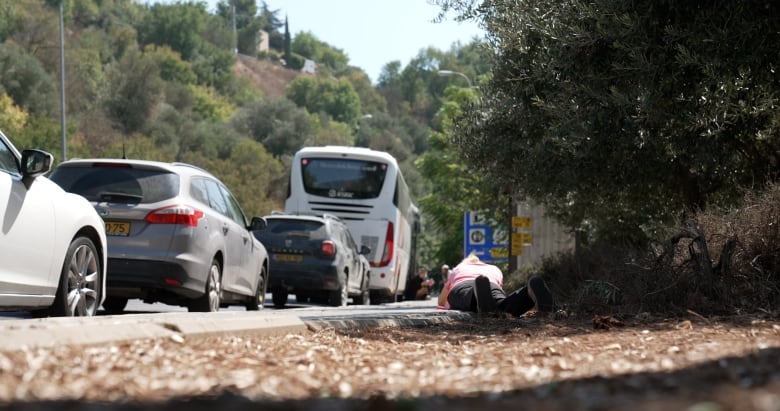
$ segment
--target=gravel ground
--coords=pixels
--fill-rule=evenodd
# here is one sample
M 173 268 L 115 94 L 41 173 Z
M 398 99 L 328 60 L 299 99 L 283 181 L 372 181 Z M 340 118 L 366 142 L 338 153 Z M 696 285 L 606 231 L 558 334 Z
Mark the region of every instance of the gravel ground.
M 780 411 L 780 321 L 777 316 L 710 319 L 699 317 L 669 320 L 646 315 L 621 321 L 610 317 L 579 319 L 529 316 L 524 318 L 482 317 L 469 321 L 418 328 L 383 328 L 325 331 L 264 337 L 225 336 L 194 339 L 145 340 L 109 345 L 26 350 L 0 353 L 0 410 L 158 410 L 165 409 L 214 410 L 274 409 L 285 410 L 459 410 L 474 409 L 597 410 Z

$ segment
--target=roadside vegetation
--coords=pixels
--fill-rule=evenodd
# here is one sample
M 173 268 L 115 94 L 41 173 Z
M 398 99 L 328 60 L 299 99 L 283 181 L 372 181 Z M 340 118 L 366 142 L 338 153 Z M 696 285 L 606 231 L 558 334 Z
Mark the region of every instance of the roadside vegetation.
M 641 3 L 557 0 L 500 2 L 441 0 L 442 9 L 481 22 L 489 31 L 487 42 L 493 56 L 491 76 L 481 86 L 482 98 L 469 105 L 455 121 L 449 141 L 468 169 L 478 172 L 517 199 L 530 199 L 541 204 L 577 237 L 577 252 L 548 261 L 542 267 L 562 303 L 574 310 L 641 312 L 645 311 L 721 313 L 766 312 L 777 314 L 779 297 L 777 180 L 780 176 L 780 86 L 776 57 L 780 51 L 780 7 L 771 2 L 701 2 L 686 4 L 655 1 Z
M 557 0 L 498 2 L 470 0 L 434 0 L 442 9 L 441 18 L 472 19 L 485 26 L 487 37 L 446 49 L 423 48 L 410 62 L 388 61 L 378 79 L 371 79 L 337 46 L 320 41 L 314 33 L 289 33 L 281 11 L 252 0 L 221 1 L 213 12 L 204 3 L 187 1 L 146 4 L 129 0 L 64 0 L 66 126 L 67 144 L 61 147 L 59 95 L 59 0 L 0 0 L 0 128 L 21 148 L 43 148 L 57 157 L 122 157 L 189 162 L 212 171 L 230 187 L 251 216 L 282 208 L 290 156 L 302 146 L 336 144 L 363 146 L 390 152 L 398 159 L 424 217 L 419 262 L 428 267 L 457 263 L 462 257 L 462 215 L 468 210 L 489 209 L 501 218 L 511 201 L 536 201 L 576 236 L 577 251 L 508 274 L 507 289 L 520 284 L 532 273 L 543 273 L 567 312 L 639 313 L 648 311 L 712 313 L 777 312 L 780 295 L 778 211 L 780 168 L 780 85 L 777 58 L 780 53 L 780 6 L 769 1 L 710 1 L 687 4 L 653 1 L 640 4 L 599 0 L 586 2 Z M 463 73 L 476 88 L 459 77 L 440 77 L 439 69 Z M 267 32 L 269 49 L 258 50 L 258 32 Z M 315 74 L 300 71 L 307 59 L 317 62 Z M 235 4 L 236 32 L 231 28 Z
M 537 267 L 530 267 L 514 273 L 508 281 L 511 289 L 524 283 L 529 275 L 542 273 L 557 297 L 559 306 L 565 313 L 626 316 L 654 314 L 685 315 L 739 315 L 749 313 L 776 316 L 780 302 L 780 184 L 771 184 L 763 193 L 747 192 L 739 204 L 727 209 L 715 209 L 694 214 L 686 219 L 684 225 L 669 228 L 645 249 L 615 245 L 599 245 L 580 247 L 575 253 L 551 257 Z

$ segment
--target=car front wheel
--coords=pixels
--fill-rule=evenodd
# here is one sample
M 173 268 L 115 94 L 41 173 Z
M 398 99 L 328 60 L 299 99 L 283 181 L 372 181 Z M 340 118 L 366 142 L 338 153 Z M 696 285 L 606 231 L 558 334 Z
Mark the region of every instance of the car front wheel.
M 190 312 L 215 312 L 219 311 L 220 303 L 220 295 L 221 287 L 220 278 L 221 269 L 218 261 L 213 260 L 210 268 L 206 282 L 206 286 L 204 295 L 192 301 L 192 302 L 188 308 Z
M 247 311 L 257 311 L 264 308 L 266 294 L 267 280 L 266 281 L 267 276 L 265 267 L 263 267 L 261 272 L 259 276 L 258 283 L 256 289 L 255 294 L 251 300 L 250 299 L 246 306 Z
M 95 245 L 88 237 L 78 237 L 69 246 L 60 275 L 60 280 L 54 302 L 48 313 L 53 316 L 94 316 L 97 312 L 100 305 L 101 294 L 101 270 L 99 258 Z

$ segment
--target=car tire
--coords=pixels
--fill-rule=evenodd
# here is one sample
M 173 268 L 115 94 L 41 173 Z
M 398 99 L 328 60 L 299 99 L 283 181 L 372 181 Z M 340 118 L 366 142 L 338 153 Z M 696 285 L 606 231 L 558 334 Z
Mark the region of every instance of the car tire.
M 360 295 L 353 297 L 353 303 L 356 305 L 369 305 L 371 304 L 369 284 L 369 277 L 367 273 L 364 276 L 363 283 L 361 284 Z
M 119 314 L 123 313 L 126 307 L 128 302 L 128 298 L 124 297 L 114 297 L 108 296 L 103 303 L 103 307 L 106 312 L 110 314 Z
M 341 283 L 339 289 L 331 291 L 329 298 L 329 304 L 335 307 L 346 306 L 348 298 L 347 279 L 343 278 Z
M 272 300 L 275 308 L 284 308 L 288 300 L 288 290 L 284 288 L 277 288 L 272 291 Z
M 311 299 L 311 297 L 309 293 L 302 292 L 298 292 L 294 295 L 296 295 L 296 301 L 299 303 L 308 303 Z
M 221 282 L 221 268 L 219 263 L 217 260 L 213 260 L 211 264 L 206 282 L 205 291 L 202 296 L 192 301 L 188 308 L 190 312 L 215 312 L 219 311 L 220 304 Z
M 257 311 L 264 308 L 265 302 L 266 293 L 267 285 L 267 275 L 266 270 L 264 265 L 258 278 L 258 284 L 255 291 L 255 295 L 249 300 L 246 306 L 246 311 Z
M 326 291 L 320 291 L 310 296 L 310 300 L 312 303 L 319 304 L 327 304 L 329 300 L 330 293 Z
M 48 310 L 48 314 L 52 316 L 95 316 L 100 305 L 101 295 L 102 274 L 100 257 L 93 242 L 88 237 L 77 237 L 70 245 L 65 257 L 60 275 L 60 279 L 54 302 Z

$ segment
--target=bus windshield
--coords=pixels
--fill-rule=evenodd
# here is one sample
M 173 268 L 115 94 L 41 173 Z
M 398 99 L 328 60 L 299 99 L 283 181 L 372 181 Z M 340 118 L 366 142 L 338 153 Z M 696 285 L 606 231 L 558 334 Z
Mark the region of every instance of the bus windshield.
M 382 190 L 388 167 L 385 163 L 372 161 L 332 158 L 301 158 L 301 167 L 304 189 L 308 194 L 332 198 L 355 199 L 370 199 L 377 198 Z

